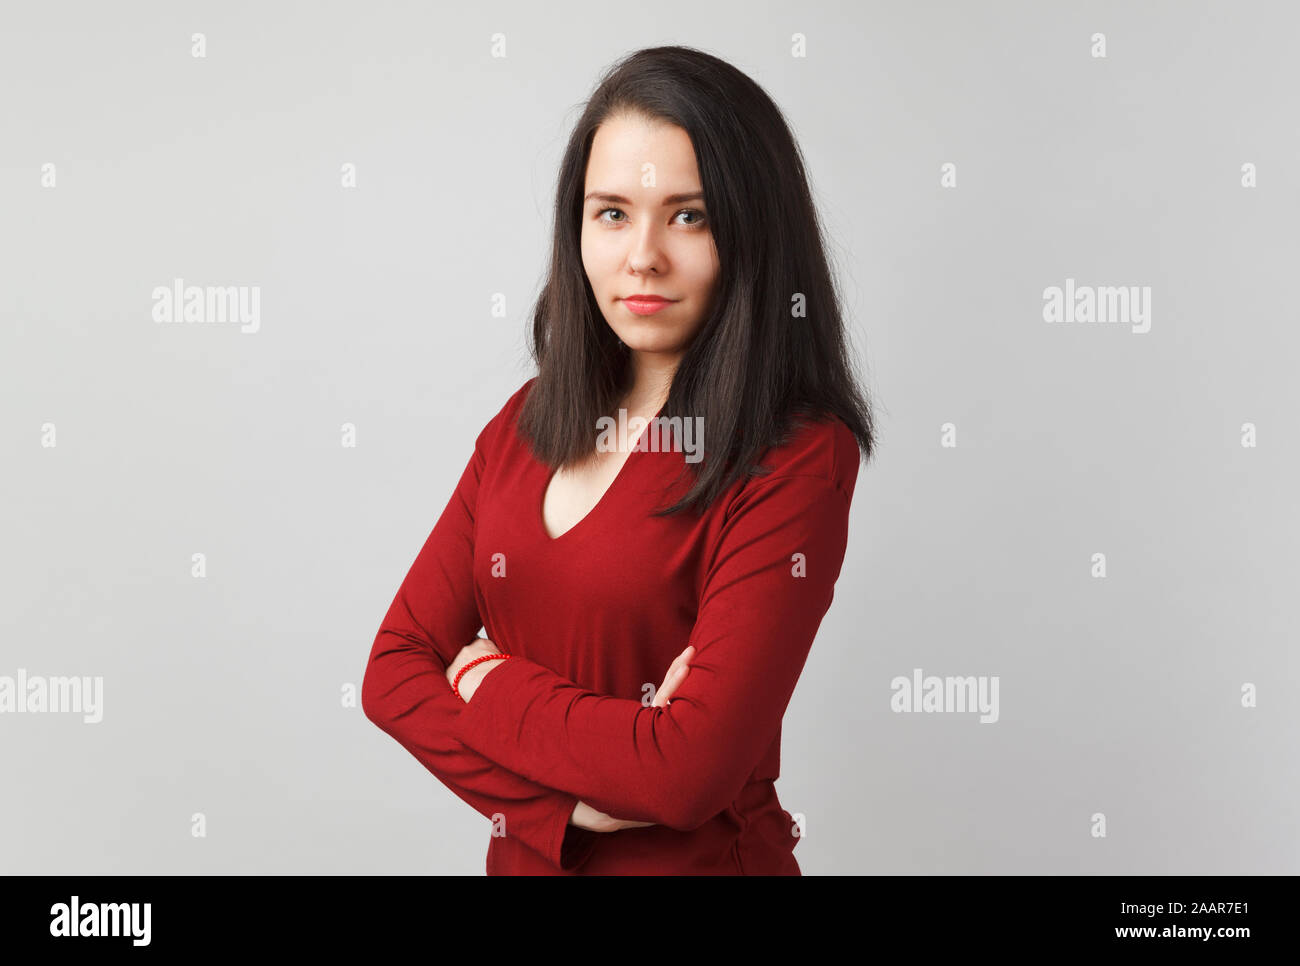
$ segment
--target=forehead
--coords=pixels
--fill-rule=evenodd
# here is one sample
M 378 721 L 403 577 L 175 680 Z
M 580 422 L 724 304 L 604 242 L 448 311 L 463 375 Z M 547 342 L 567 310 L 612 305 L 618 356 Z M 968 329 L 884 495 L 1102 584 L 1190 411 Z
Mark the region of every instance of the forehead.
M 669 192 L 699 187 L 699 178 L 692 141 L 684 129 L 665 121 L 652 121 L 637 117 L 615 117 L 607 120 L 599 126 L 594 136 L 586 173 L 585 190 L 604 190 L 631 196 L 636 193 L 649 194 L 659 191 Z

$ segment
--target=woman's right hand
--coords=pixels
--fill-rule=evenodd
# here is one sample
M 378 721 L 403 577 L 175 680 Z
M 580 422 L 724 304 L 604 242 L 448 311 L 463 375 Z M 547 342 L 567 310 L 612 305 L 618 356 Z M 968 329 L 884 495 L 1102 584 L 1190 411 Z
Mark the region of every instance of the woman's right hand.
M 571 816 L 569 824 L 596 832 L 612 832 L 627 828 L 647 827 L 656 823 L 618 819 L 597 810 L 579 800 Z M 689 666 L 689 659 L 694 656 L 695 648 L 689 645 L 671 664 L 660 687 L 652 701 L 651 706 L 666 707 L 670 699 L 686 676 Z

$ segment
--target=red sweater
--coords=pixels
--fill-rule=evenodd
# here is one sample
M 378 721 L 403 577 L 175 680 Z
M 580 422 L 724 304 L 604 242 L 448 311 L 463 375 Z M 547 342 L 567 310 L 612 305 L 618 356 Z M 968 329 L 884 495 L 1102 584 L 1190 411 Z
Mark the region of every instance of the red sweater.
M 633 450 L 600 502 L 574 527 L 553 540 L 544 529 L 541 506 L 551 473 L 516 432 L 515 419 L 533 379 L 528 380 L 484 428 L 457 487 L 396 595 L 375 640 L 362 684 L 363 711 L 459 797 L 494 822 L 487 857 L 487 874 L 797 874 L 795 822 L 777 800 L 781 722 L 821 620 L 830 605 L 846 546 L 849 510 L 861 458 L 854 437 L 838 418 L 805 423 L 789 444 L 767 450 L 759 460 L 772 474 L 733 483 L 701 517 L 689 510 L 656 519 L 648 513 L 687 492 L 683 452 Z M 486 674 L 467 705 L 452 692 L 443 671 L 482 626 L 500 651 L 513 655 Z M 566 824 L 578 800 L 618 818 L 654 822 L 653 826 L 598 834 Z M 697 647 L 689 672 L 666 709 L 648 706 L 671 662 L 689 643 Z

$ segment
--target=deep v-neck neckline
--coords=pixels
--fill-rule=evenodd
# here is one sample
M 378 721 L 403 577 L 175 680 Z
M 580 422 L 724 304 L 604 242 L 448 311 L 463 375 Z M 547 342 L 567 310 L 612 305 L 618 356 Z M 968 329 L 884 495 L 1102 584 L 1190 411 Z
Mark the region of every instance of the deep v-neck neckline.
M 648 421 L 631 445 L 627 454 L 617 473 L 596 502 L 582 517 L 557 536 L 551 536 L 546 525 L 544 509 L 547 495 L 558 470 L 547 468 L 547 472 L 543 474 L 543 481 L 540 499 L 536 502 L 535 518 L 537 528 L 544 543 L 553 545 L 563 541 L 594 518 L 603 507 L 607 505 L 620 483 L 627 474 L 629 466 L 638 453 L 645 452 L 639 448 L 642 439 L 663 411 L 662 406 Z

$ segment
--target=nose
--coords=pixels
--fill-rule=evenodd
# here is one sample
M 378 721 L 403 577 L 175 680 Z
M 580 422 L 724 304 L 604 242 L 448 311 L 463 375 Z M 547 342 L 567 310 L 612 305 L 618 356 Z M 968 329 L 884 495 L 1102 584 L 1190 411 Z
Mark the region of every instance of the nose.
M 665 258 L 657 227 L 647 222 L 636 231 L 628 258 L 629 266 L 635 274 L 662 273 L 665 267 Z

